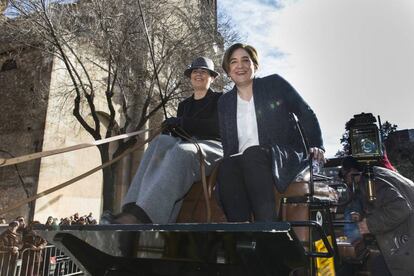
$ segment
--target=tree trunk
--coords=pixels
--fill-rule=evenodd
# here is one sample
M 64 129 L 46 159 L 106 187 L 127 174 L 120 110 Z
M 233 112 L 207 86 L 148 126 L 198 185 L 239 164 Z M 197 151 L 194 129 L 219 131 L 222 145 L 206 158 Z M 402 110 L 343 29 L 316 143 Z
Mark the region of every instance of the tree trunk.
M 103 177 L 103 210 L 108 210 L 112 212 L 114 209 L 114 198 L 115 194 L 114 183 L 114 177 L 113 173 L 112 166 L 108 166 L 108 167 L 102 169 Z M 99 146 L 102 164 L 107 163 L 110 159 L 108 149 L 109 149 L 109 145 L 108 144 L 104 144 Z

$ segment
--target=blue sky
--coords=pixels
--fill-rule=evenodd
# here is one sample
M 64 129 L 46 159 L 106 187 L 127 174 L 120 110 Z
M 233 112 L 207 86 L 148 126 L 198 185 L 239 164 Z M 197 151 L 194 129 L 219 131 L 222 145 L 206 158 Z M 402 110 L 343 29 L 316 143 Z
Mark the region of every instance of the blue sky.
M 259 50 L 260 64 L 259 76 L 278 73 L 291 83 L 301 94 L 314 110 L 318 117 L 322 128 L 327 156 L 332 156 L 341 148 L 339 140 L 344 130 L 345 123 L 355 114 L 363 112 L 372 112 L 375 116 L 380 115 L 383 122 L 387 120 L 398 125 L 400 129 L 414 128 L 414 1 L 410 0 L 391 1 L 387 0 L 294 0 L 278 1 L 274 0 L 218 0 L 218 8 L 231 16 L 237 29 L 246 38 L 243 42 L 253 45 Z

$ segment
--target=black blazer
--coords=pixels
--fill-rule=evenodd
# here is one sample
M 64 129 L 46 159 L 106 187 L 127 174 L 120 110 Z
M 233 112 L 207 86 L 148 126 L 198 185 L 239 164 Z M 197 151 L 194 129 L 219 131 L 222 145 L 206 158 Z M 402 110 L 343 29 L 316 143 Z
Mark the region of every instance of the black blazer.
M 304 152 L 304 146 L 292 112 L 296 115 L 302 126 L 310 147 L 317 147 L 323 149 L 323 144 L 321 130 L 316 116 L 312 110 L 292 86 L 288 82 L 278 75 L 271 75 L 261 78 L 255 78 L 253 81 L 253 91 L 255 108 L 257 120 L 259 143 L 262 145 L 288 147 L 297 152 Z M 225 158 L 238 152 L 237 113 L 237 88 L 233 86 L 233 89 L 223 95 L 220 99 L 218 105 L 220 131 Z
M 218 118 L 218 112 L 217 108 L 219 99 L 222 93 L 217 93 L 209 89 L 205 97 L 199 101 L 204 102 L 201 109 L 197 110 L 194 109 L 194 102 L 197 100 L 194 100 L 193 96 L 187 98 L 179 103 L 177 111 L 177 117 L 182 117 L 182 128 L 190 135 L 198 139 L 207 140 L 220 140 L 220 136 Z

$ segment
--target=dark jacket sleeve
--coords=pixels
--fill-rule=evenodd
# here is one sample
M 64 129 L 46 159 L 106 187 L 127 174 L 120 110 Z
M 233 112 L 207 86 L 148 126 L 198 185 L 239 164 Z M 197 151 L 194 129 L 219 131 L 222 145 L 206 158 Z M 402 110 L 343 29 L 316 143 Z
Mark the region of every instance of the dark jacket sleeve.
M 376 185 L 379 185 L 379 190 L 377 187 L 377 194 L 376 205 L 373 209 L 371 213 L 367 215 L 367 222 L 368 228 L 371 233 L 375 235 L 384 233 L 396 228 L 400 224 L 405 221 L 412 211 L 410 205 L 397 189 L 392 186 L 384 185 L 380 182 L 376 181 Z
M 289 106 L 290 110 L 296 115 L 302 127 L 306 139 L 309 144 L 309 147 L 316 147 L 320 148 L 324 150 L 321 129 L 317 118 L 314 112 L 310 107 L 300 95 L 287 81 L 283 81 L 282 84 L 286 92 L 285 97 L 286 101 Z

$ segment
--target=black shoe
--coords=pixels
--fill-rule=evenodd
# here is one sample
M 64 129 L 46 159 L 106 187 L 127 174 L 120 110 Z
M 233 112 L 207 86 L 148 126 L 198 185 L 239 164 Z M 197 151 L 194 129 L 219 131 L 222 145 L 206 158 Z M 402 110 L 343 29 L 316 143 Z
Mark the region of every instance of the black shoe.
M 100 219 L 100 223 L 98 224 L 105 225 L 114 224 L 115 216 L 109 210 L 105 210 L 102 214 Z
M 139 206 L 134 203 L 127 203 L 129 204 L 125 204 L 122 209 L 122 213 L 126 213 L 131 215 L 135 217 L 137 219 L 138 223 L 149 224 L 153 223 L 152 222 L 152 221 L 145 211 Z

